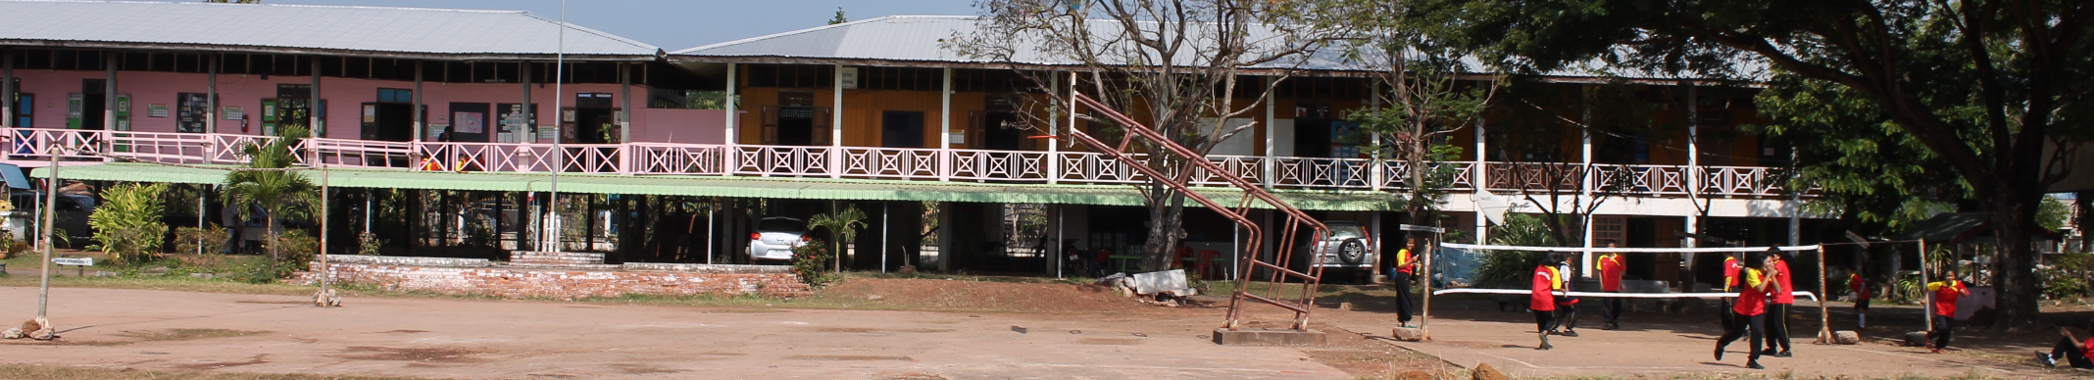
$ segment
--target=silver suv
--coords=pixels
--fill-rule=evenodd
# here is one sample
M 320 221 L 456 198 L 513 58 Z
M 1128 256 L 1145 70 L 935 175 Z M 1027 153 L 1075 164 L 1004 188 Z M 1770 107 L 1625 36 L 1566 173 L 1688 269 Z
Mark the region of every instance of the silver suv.
M 1313 266 L 1326 268 L 1369 269 L 1377 262 L 1378 255 L 1373 246 L 1371 237 L 1357 222 L 1343 221 L 1325 222 L 1331 233 L 1326 239 L 1314 242 L 1310 252 L 1318 252 L 1313 261 Z
M 751 240 L 749 244 L 748 253 L 752 260 L 790 260 L 793 256 L 793 248 L 806 244 L 812 240 L 807 225 L 802 219 L 786 217 L 769 217 L 758 220 L 755 231 L 750 234 Z

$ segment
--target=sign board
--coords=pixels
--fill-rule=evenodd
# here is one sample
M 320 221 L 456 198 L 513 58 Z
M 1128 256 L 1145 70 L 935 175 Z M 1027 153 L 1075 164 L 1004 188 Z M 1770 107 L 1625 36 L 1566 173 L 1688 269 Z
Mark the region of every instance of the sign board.
M 1435 233 L 1444 233 L 1444 229 L 1436 227 L 1401 224 L 1400 229 L 1404 231 L 1419 231 Z
M 54 258 L 50 260 L 55 264 L 60 265 L 85 266 L 93 266 L 93 259 L 83 257 L 81 258 Z
M 839 86 L 843 89 L 857 89 L 859 86 L 859 71 L 857 67 L 843 67 L 837 72 L 838 76 Z

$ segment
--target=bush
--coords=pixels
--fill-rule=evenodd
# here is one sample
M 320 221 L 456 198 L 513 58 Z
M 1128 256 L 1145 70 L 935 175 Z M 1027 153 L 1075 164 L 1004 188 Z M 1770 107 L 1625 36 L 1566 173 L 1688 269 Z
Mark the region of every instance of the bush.
M 301 229 L 289 229 L 279 234 L 276 242 L 278 250 L 282 256 L 282 266 L 292 271 L 301 270 L 308 267 L 309 261 L 313 259 L 319 245 L 317 239 Z
M 1485 254 L 1484 258 L 1475 275 L 1475 283 L 1477 287 L 1525 289 L 1534 269 L 1538 266 L 1546 253 L 1521 251 L 1490 251 Z M 1505 224 L 1497 227 L 1493 231 L 1491 243 L 1498 245 L 1533 246 L 1548 246 L 1547 228 L 1540 217 L 1523 214 L 1506 214 Z
M 2038 267 L 2037 275 L 2043 289 L 2042 294 L 2047 299 L 2071 299 L 2094 296 L 2094 276 L 2094 253 L 2078 252 L 2058 255 L 2053 265 Z
M 89 224 L 94 230 L 93 239 L 97 244 L 87 248 L 107 252 L 109 260 L 119 265 L 149 261 L 160 253 L 167 231 L 167 226 L 162 220 L 164 209 L 163 195 L 168 187 L 165 183 L 147 185 L 125 184 L 112 187 L 102 192 L 104 202 L 89 216 Z
M 797 247 L 793 249 L 794 256 L 791 261 L 794 272 L 801 277 L 802 281 L 812 286 L 821 286 L 833 280 L 835 275 L 828 271 L 830 260 L 834 258 L 834 253 L 825 241 L 817 239 Z
M 229 231 L 222 227 L 215 226 L 206 228 L 186 227 L 175 228 L 175 253 L 189 253 L 218 254 L 224 252 L 229 235 Z
M 384 239 L 379 239 L 376 234 L 369 232 L 360 232 L 359 237 L 358 255 L 371 255 L 375 256 L 380 254 L 380 250 L 385 243 Z

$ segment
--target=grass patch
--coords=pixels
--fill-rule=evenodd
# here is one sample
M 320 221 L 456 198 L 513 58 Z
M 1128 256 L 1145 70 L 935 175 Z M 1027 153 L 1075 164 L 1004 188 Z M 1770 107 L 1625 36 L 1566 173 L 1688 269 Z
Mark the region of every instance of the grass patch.
M 63 380 L 74 379 L 89 380 L 146 380 L 297 380 L 340 379 L 344 380 L 415 379 L 419 378 L 396 377 L 325 376 L 298 374 L 267 374 L 243 373 L 187 371 L 159 371 L 74 367 L 62 367 L 9 364 L 0 364 L 0 378 L 11 379 L 52 379 Z

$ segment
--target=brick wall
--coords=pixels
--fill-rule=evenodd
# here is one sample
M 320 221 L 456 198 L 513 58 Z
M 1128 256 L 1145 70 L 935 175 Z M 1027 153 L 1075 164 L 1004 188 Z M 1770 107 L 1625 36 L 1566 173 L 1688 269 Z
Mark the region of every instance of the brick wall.
M 805 296 L 809 288 L 784 266 L 630 263 L 619 266 L 596 265 L 586 269 L 563 269 L 536 267 L 517 267 L 473 259 L 339 255 L 328 255 L 327 273 L 337 282 L 381 287 L 386 289 L 427 291 L 446 294 L 468 294 L 507 297 L 575 298 L 580 297 L 612 297 L 630 294 L 663 295 L 730 295 L 753 294 L 776 297 Z M 293 279 L 308 283 L 314 279 L 310 271 Z M 320 271 L 320 263 L 315 259 L 312 270 Z

